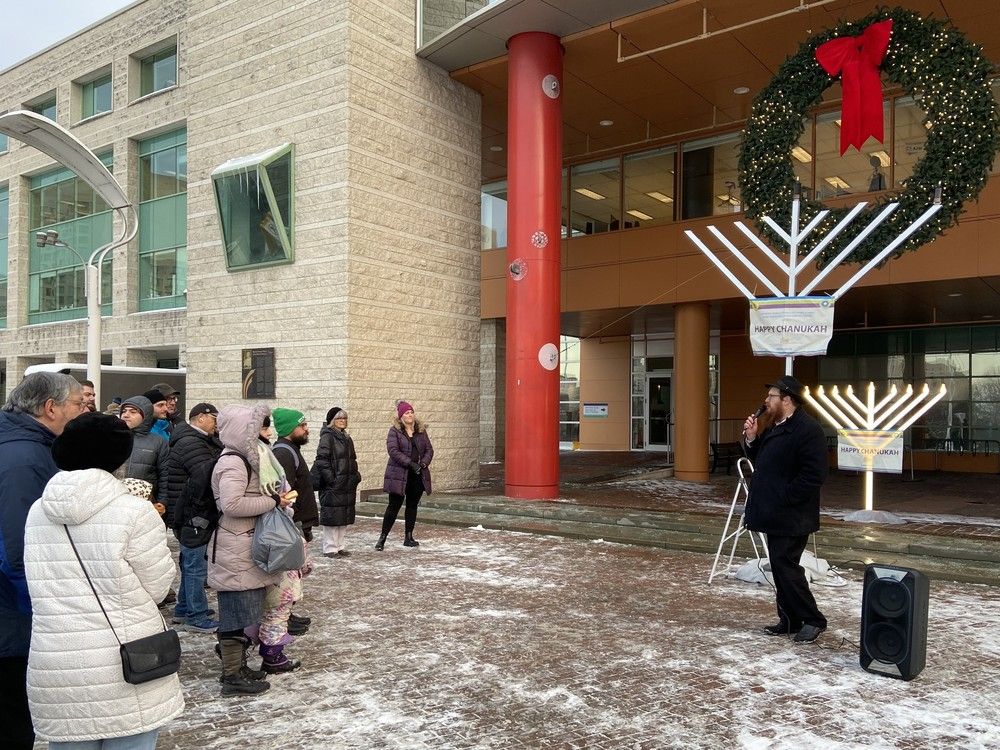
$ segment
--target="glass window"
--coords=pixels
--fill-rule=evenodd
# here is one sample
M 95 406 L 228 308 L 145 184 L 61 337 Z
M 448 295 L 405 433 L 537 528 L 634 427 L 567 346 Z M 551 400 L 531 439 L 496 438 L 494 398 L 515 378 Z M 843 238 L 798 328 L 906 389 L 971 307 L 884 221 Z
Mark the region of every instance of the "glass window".
M 682 218 L 687 219 L 738 212 L 743 209 L 738 188 L 737 167 L 742 135 L 734 133 L 684 144 L 682 148 Z
M 489 184 L 483 186 L 481 194 L 481 249 L 486 250 L 507 247 L 507 181 L 502 181 Z
M 8 239 L 9 197 L 8 188 L 0 188 L 0 328 L 5 328 L 7 319 L 7 285 L 8 263 Z
M 815 148 L 814 141 L 813 122 L 812 118 L 805 118 L 803 134 L 791 152 L 793 170 L 802 187 L 802 197 L 807 200 L 813 198 L 813 172 Z
M 562 448 L 573 448 L 572 443 L 579 441 L 580 405 L 580 342 L 578 338 L 562 336 L 560 358 L 560 401 L 559 405 L 560 433 L 560 443 Z
M 483 8 L 497 3 L 502 0 L 463 0 L 459 2 L 452 0 L 419 0 L 420 36 L 418 47 L 426 45 L 463 20 Z
M 977 352 L 972 354 L 972 376 L 1000 376 L 1000 352 L 994 351 L 992 352 Z
M 569 203 L 567 195 L 568 189 L 568 177 L 569 173 L 568 169 L 564 167 L 561 171 L 561 239 L 566 239 L 569 235 Z
M 624 191 L 625 211 L 624 227 L 639 226 L 649 226 L 674 221 L 674 185 L 676 154 L 676 148 L 671 147 L 625 156 L 624 161 Z
M 851 147 L 841 157 L 840 152 L 841 113 L 837 111 L 819 115 L 816 121 L 816 194 L 819 199 L 883 190 L 887 187 L 887 178 L 890 159 L 885 146 L 872 139 L 866 141 L 861 152 Z M 883 116 L 886 134 L 888 131 L 888 103 L 883 104 Z
M 57 112 L 56 107 L 56 98 L 54 94 L 51 97 L 35 105 L 29 107 L 30 110 L 51 120 L 56 121 Z
M 925 113 L 919 108 L 911 97 L 903 97 L 895 100 L 893 184 L 898 189 L 905 189 L 906 181 L 912 174 L 914 166 L 924 155 L 928 132 L 925 126 Z M 880 159 L 885 152 L 877 152 Z
M 227 269 L 238 270 L 258 266 L 293 261 L 293 148 L 290 143 L 266 152 L 229 161 L 214 170 L 212 175 L 226 255 Z
M 111 73 L 81 86 L 82 110 L 82 118 L 84 119 L 112 110 L 112 78 Z
M 30 247 L 28 277 L 28 324 L 78 319 L 86 316 L 85 274 L 83 263 L 95 249 L 112 242 L 112 217 L 109 207 L 90 187 L 69 170 L 61 169 L 31 178 L 29 201 L 29 228 L 26 246 Z M 109 255 L 101 266 L 102 314 L 109 315 L 112 310 L 110 289 L 112 260 Z M 68 245 L 36 247 L 35 232 L 52 229 L 59 233 L 59 242 Z M 107 167 L 112 168 L 111 153 L 99 156 Z
M 186 306 L 187 267 L 186 250 L 187 199 L 186 190 L 186 129 L 181 129 L 142 141 L 138 145 L 139 157 L 139 309 L 143 311 L 182 307 Z
M 0 134 L 0 153 L 3 153 L 9 151 L 9 145 L 8 136 L 5 134 Z
M 155 54 L 140 60 L 140 96 L 144 96 L 154 92 L 174 86 L 177 82 L 177 46 L 172 46 Z
M 620 229 L 621 210 L 619 198 L 621 182 L 621 170 L 619 157 L 615 158 L 573 166 L 570 171 L 570 193 L 569 197 L 570 217 L 570 236 L 587 235 Z

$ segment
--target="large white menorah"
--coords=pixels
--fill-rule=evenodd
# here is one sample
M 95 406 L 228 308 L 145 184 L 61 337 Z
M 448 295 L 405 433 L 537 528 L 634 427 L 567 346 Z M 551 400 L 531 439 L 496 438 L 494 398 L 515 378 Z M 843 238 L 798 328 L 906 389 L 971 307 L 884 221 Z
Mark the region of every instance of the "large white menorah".
M 774 302 L 793 299 L 803 302 L 818 300 L 809 296 L 831 273 L 839 267 L 898 206 L 897 202 L 888 202 L 842 250 L 799 289 L 800 274 L 815 263 L 827 246 L 844 230 L 848 227 L 866 206 L 866 202 L 859 203 L 840 220 L 816 245 L 808 255 L 800 259 L 798 253 L 799 246 L 831 212 L 827 209 L 819 211 L 804 227 L 800 228 L 801 184 L 796 180 L 793 186 L 790 225 L 787 230 L 778 225 L 771 217 L 766 215 L 760 218 L 788 247 L 788 262 L 780 257 L 741 221 L 735 221 L 734 225 L 783 275 L 787 291 L 783 292 L 764 272 L 713 225 L 708 226 L 709 231 L 729 253 L 775 296 Z M 834 292 L 828 296 L 822 304 L 829 307 L 829 328 L 831 334 L 833 320 L 831 303 L 840 298 L 862 278 L 881 263 L 917 230 L 941 209 L 941 186 L 935 189 L 933 203 L 907 227 L 877 253 Z M 685 234 L 699 249 L 752 304 L 762 302 L 692 230 L 685 230 Z M 785 355 L 785 374 L 792 375 L 793 355 Z
M 830 424 L 838 430 L 838 455 L 845 444 L 861 458 L 865 468 L 864 511 L 873 512 L 873 474 L 879 459 L 897 460 L 901 470 L 902 454 L 902 434 L 946 394 L 946 387 L 942 384 L 938 392 L 927 401 L 931 389 L 926 383 L 916 395 L 912 385 L 907 385 L 905 392 L 897 398 L 897 387 L 892 384 L 887 395 L 876 403 L 874 382 L 868 384 L 865 403 L 858 398 L 849 384 L 845 389 L 846 397 L 833 385 L 828 396 L 822 385 L 817 386 L 815 398 L 806 386 L 803 397 Z

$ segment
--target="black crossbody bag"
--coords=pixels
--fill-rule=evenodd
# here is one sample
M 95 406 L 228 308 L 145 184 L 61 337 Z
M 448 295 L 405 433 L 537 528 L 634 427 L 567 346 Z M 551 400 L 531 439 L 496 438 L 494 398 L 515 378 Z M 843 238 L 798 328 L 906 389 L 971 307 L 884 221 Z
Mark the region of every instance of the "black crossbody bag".
M 178 635 L 176 631 L 167 627 L 164 620 L 163 624 L 164 630 L 153 635 L 124 643 L 120 641 L 107 614 L 71 537 L 67 526 L 64 525 L 73 550 L 113 634 L 120 645 L 120 653 L 124 680 L 130 684 L 137 685 L 174 674 L 178 671 L 181 657 L 181 649 Z

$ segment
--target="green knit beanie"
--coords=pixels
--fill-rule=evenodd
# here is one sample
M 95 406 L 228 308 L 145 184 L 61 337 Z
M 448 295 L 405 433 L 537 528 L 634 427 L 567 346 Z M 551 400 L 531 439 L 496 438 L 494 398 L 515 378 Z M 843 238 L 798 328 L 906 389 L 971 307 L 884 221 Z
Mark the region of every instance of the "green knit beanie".
M 278 437 L 285 437 L 295 430 L 297 426 L 306 422 L 305 416 L 302 412 L 292 409 L 279 407 L 272 410 L 272 422 Z

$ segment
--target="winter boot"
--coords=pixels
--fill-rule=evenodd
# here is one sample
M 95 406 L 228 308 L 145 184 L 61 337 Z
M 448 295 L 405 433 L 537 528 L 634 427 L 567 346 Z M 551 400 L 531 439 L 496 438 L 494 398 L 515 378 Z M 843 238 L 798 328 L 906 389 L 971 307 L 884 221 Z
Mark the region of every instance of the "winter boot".
M 261 665 L 263 670 L 269 674 L 275 674 L 295 671 L 302 663 L 298 660 L 289 659 L 283 652 L 284 646 L 280 644 L 272 646 L 261 644 L 259 650 L 263 660 Z
M 375 546 L 375 551 L 383 551 L 384 547 L 387 537 L 387 533 L 382 533 L 379 538 Z
M 405 532 L 403 546 L 410 547 L 418 547 L 419 543 L 413 537 L 412 531 Z
M 262 670 L 254 669 L 248 666 L 248 654 L 253 645 L 252 641 L 247 638 L 243 637 L 234 639 L 241 642 L 242 646 L 242 651 L 240 671 L 241 676 L 252 681 L 261 681 L 266 677 L 266 673 Z M 221 660 L 222 656 L 222 649 L 218 642 L 215 646 L 215 653 Z M 224 679 L 220 677 L 220 683 Z
M 245 665 L 246 654 L 243 640 L 236 638 L 225 638 L 220 641 L 219 650 L 222 661 L 222 686 L 221 693 L 222 697 L 259 694 L 269 689 L 270 685 L 267 681 L 249 679 L 241 672 Z
M 290 624 L 295 623 L 307 626 L 311 625 L 311 618 L 306 616 L 300 616 L 290 612 L 288 620 Z

